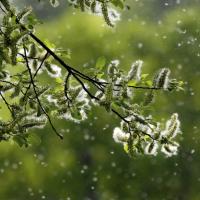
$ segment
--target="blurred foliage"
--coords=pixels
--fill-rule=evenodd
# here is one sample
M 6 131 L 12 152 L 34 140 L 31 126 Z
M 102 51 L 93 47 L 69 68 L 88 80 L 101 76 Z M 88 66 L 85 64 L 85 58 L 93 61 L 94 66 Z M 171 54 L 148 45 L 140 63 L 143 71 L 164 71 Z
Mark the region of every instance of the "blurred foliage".
M 33 131 L 35 136 L 32 141 L 32 147 L 26 148 L 20 148 L 13 144 L 1 143 L 0 148 L 0 199 L 10 200 L 33 199 L 57 199 L 62 200 L 77 199 L 128 200 L 135 199 L 196 200 L 200 199 L 199 146 L 199 123 L 200 118 L 199 101 L 199 81 L 200 71 L 199 67 L 200 47 L 199 38 L 200 26 L 198 1 L 184 1 L 174 7 L 165 6 L 166 10 L 158 6 L 157 1 L 152 1 L 147 5 L 142 1 L 134 1 L 134 5 L 129 13 L 124 15 L 123 19 L 114 30 L 104 26 L 102 19 L 92 17 L 87 14 L 79 13 L 72 15 L 73 11 L 69 10 L 61 16 L 39 27 L 38 32 L 42 38 L 53 41 L 64 48 L 71 50 L 71 60 L 66 61 L 82 70 L 83 66 L 92 66 L 100 54 L 108 59 L 114 59 L 120 55 L 122 66 L 126 69 L 133 60 L 140 59 L 144 60 L 144 69 L 147 73 L 152 72 L 161 67 L 168 67 L 179 77 L 187 82 L 185 92 L 181 92 L 175 95 L 163 94 L 158 98 L 152 112 L 159 118 L 165 118 L 167 113 L 177 111 L 181 117 L 183 134 L 180 151 L 176 157 L 166 159 L 161 156 L 155 157 L 137 157 L 131 160 L 112 139 L 112 131 L 118 122 L 112 115 L 108 116 L 103 110 L 93 110 L 89 119 L 79 125 L 63 121 L 58 125 L 70 131 L 65 136 L 64 141 L 60 141 L 57 137 L 50 133 L 50 127 L 39 131 Z M 37 134 L 43 138 L 38 142 Z M 160 14 L 156 17 L 157 9 Z

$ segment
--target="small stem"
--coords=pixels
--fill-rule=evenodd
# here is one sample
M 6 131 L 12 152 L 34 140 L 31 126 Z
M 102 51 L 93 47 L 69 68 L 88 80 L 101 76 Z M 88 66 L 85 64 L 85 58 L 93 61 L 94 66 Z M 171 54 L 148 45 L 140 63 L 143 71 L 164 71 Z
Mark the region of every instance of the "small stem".
M 26 64 L 28 70 L 32 85 L 33 85 L 33 89 L 38 103 L 41 109 L 46 116 L 53 130 L 56 134 L 56 135 L 60 137 L 60 139 L 63 139 L 63 136 L 58 133 L 52 122 L 50 117 L 43 107 L 41 102 L 40 101 L 39 97 L 36 90 L 36 85 L 35 85 L 31 70 L 29 66 L 29 62 L 27 56 L 26 58 L 26 53 L 25 44 L 24 46 L 24 52 Z
M 13 112 L 11 108 L 10 109 L 10 105 L 7 101 L 2 94 L 1 90 L 0 93 L 0 95 L 6 105 L 10 112 L 13 117 Z

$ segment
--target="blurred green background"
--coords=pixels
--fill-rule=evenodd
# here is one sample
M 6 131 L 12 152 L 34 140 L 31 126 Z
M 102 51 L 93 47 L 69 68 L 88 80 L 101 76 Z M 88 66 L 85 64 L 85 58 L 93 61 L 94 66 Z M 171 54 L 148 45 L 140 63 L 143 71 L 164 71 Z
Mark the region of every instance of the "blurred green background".
M 55 9 L 51 8 L 47 4 L 37 5 L 35 0 L 17 0 L 18 7 L 31 4 L 39 17 L 43 19 L 43 24 L 37 27 L 36 35 L 55 43 L 59 47 L 71 50 L 71 59 L 66 61 L 80 70 L 85 66 L 92 66 L 99 56 L 104 56 L 109 61 L 113 59 L 120 59 L 122 68 L 128 69 L 133 61 L 141 58 L 144 62 L 144 71 L 152 74 L 161 67 L 168 67 L 172 70 L 172 74 L 179 79 L 186 81 L 185 91 L 171 94 L 160 93 L 154 104 L 152 114 L 159 119 L 166 119 L 174 112 L 179 112 L 182 123 L 183 132 L 179 154 L 171 158 L 165 158 L 162 154 L 155 157 L 141 156 L 130 159 L 123 150 L 121 145 L 116 144 L 112 138 L 112 132 L 114 127 L 118 126 L 119 121 L 102 109 L 93 108 L 88 120 L 78 124 L 62 121 L 57 122 L 57 127 L 67 130 L 63 142 L 56 137 L 49 126 L 42 130 L 32 130 L 41 136 L 41 143 L 36 143 L 27 148 L 19 148 L 16 144 L 0 143 L 0 200 L 36 200 L 40 199 L 57 200 L 129 200 L 137 199 L 147 200 L 200 200 L 200 145 L 199 141 L 200 101 L 200 9 L 200 1 L 196 0 L 131 0 L 126 2 L 131 6 L 131 10 L 123 12 L 122 21 L 113 29 L 107 27 L 101 18 L 76 11 L 66 6 L 66 1 L 63 0 L 61 6 Z

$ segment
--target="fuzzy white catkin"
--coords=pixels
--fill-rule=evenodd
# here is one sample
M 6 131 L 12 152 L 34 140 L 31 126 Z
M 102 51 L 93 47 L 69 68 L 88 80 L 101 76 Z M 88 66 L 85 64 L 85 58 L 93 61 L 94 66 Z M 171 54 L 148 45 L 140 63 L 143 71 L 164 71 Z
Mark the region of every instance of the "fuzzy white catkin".
M 58 0 L 50 0 L 51 5 L 54 7 L 58 7 L 60 4 Z
M 61 72 L 61 68 L 57 66 L 52 64 L 51 66 L 53 71 L 56 73 L 54 74 L 50 73 L 47 69 L 47 73 L 50 74 L 48 75 L 54 78 L 56 78 L 61 77 L 62 73 Z
M 108 8 L 108 16 L 112 24 L 115 25 L 116 22 L 120 20 L 120 18 L 121 18 L 119 13 L 115 10 L 111 8 Z
M 162 68 L 157 76 L 155 80 L 155 87 L 162 88 L 165 90 L 169 89 L 168 88 L 169 82 L 169 76 L 171 72 L 170 69 L 166 68 Z
M 162 154 L 163 153 L 168 157 L 170 157 L 174 155 L 177 155 L 178 151 L 179 144 L 178 143 L 174 143 L 174 145 L 168 144 L 162 145 L 161 150 Z
M 139 60 L 135 62 L 132 64 L 132 65 L 130 70 L 128 74 L 128 78 L 129 80 L 136 79 L 138 82 L 141 78 L 141 72 L 143 64 L 143 61 Z
M 178 114 L 176 113 L 174 113 L 171 117 L 171 119 L 166 122 L 166 127 L 165 132 L 166 136 L 170 136 L 168 137 L 173 138 L 177 136 L 177 135 L 180 131 L 180 122 L 178 118 Z
M 116 143 L 123 143 L 128 141 L 129 136 L 130 135 L 125 133 L 118 127 L 116 127 L 113 132 L 113 138 Z
M 153 156 L 157 155 L 158 151 L 158 147 L 159 147 L 157 142 L 153 142 L 155 143 L 148 143 L 146 147 L 145 148 L 145 154 L 150 155 L 155 155 Z
M 120 61 L 118 60 L 112 60 L 111 63 L 112 66 L 113 64 L 116 68 L 120 63 Z

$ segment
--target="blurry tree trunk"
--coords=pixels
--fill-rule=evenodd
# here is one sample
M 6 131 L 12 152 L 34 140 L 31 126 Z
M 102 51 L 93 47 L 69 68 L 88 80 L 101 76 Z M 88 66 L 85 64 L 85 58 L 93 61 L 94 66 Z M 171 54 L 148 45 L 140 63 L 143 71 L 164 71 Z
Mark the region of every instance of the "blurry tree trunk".
M 83 166 L 87 166 L 88 168 L 83 175 L 85 180 L 85 196 L 84 194 L 85 198 L 83 199 L 88 200 L 97 200 L 99 199 L 97 194 L 96 191 L 96 182 L 94 182 L 92 177 L 90 176 L 94 175 L 91 173 L 91 169 L 93 164 L 93 160 L 91 155 L 89 151 L 90 150 L 85 150 L 81 155 L 81 165 Z

